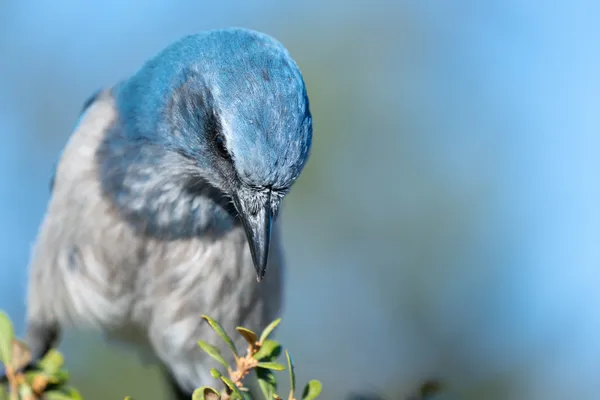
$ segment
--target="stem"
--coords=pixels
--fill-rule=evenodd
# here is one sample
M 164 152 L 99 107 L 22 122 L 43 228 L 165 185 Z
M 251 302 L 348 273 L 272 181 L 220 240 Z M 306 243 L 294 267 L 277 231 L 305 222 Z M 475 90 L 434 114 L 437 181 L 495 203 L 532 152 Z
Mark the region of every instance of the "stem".
M 15 375 L 15 371 L 13 367 L 7 364 L 6 369 L 6 376 L 9 382 L 11 394 L 10 395 L 11 400 L 19 400 L 18 391 L 18 385 L 17 380 Z

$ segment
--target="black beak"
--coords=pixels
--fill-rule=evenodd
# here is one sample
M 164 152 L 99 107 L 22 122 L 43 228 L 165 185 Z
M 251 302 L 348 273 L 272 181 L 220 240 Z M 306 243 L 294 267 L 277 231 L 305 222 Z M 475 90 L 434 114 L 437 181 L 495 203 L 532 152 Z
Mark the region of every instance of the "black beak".
M 259 283 L 264 277 L 266 271 L 269 252 L 272 219 L 272 215 L 270 201 L 270 193 L 266 203 L 254 213 L 249 212 L 248 202 L 243 198 L 236 195 L 233 196 L 234 203 L 244 227 L 248 242 L 257 277 Z

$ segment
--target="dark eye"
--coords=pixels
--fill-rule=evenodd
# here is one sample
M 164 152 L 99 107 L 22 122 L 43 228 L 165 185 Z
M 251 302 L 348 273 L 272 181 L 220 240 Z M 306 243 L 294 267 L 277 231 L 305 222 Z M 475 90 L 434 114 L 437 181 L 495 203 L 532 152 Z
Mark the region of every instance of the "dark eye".
M 228 160 L 231 159 L 230 155 L 226 147 L 225 139 L 222 133 L 222 128 L 216 113 L 214 110 L 208 113 L 202 118 L 198 117 L 199 121 L 201 121 L 204 125 L 204 129 L 207 134 L 209 141 L 212 141 L 213 146 L 217 153 L 223 158 Z
M 215 136 L 215 143 L 216 149 L 220 156 L 224 158 L 229 159 L 230 156 L 226 148 L 225 144 L 225 140 L 222 134 L 218 132 Z

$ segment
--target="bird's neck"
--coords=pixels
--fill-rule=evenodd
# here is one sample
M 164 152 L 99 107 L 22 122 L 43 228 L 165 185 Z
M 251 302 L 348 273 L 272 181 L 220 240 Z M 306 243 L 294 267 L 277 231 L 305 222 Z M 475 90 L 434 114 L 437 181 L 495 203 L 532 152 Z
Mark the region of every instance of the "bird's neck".
M 121 216 L 141 234 L 167 240 L 195 237 L 210 234 L 218 235 L 227 232 L 236 222 L 236 214 L 234 208 L 224 194 L 202 179 L 201 172 L 190 160 L 176 152 L 168 151 L 162 146 L 152 144 L 143 138 L 134 139 L 125 132 L 125 128 L 117 123 L 104 139 L 97 152 L 100 180 L 103 194 L 112 201 Z

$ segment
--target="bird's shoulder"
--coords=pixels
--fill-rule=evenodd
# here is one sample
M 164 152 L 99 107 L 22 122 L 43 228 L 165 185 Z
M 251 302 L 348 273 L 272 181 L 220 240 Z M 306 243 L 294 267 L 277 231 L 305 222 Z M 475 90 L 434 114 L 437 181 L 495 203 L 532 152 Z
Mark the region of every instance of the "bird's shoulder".
M 55 169 L 53 189 L 50 198 L 47 211 L 47 219 L 44 230 L 54 232 L 62 230 L 64 226 L 70 226 L 74 228 L 72 234 L 82 235 L 85 231 L 90 235 L 100 235 L 108 229 L 121 231 L 126 229 L 119 221 L 110 202 L 103 196 L 99 181 L 98 165 L 96 161 L 98 150 L 107 134 L 116 126 L 118 114 L 115 107 L 114 100 L 110 89 L 98 92 L 87 104 L 67 142 L 63 149 Z M 56 239 L 68 241 L 75 238 L 69 239 L 64 237 Z M 96 236 L 85 240 L 97 240 Z M 92 225 L 97 229 L 89 229 Z
M 95 168 L 93 161 L 97 149 L 106 133 L 115 123 L 117 116 L 114 98 L 110 89 L 100 89 L 93 93 L 84 103 L 74 128 L 55 166 L 50 183 L 50 188 L 53 193 L 59 182 L 73 182 L 81 179 Z
M 95 91 L 84 101 L 78 116 L 78 119 L 66 145 L 59 159 L 55 164 L 52 171 L 49 186 L 50 192 L 54 192 L 59 166 L 61 164 L 66 164 L 73 154 L 78 152 L 73 150 L 73 144 L 70 142 L 76 142 L 77 146 L 84 145 L 80 150 L 81 151 L 98 145 L 100 138 L 116 118 L 116 110 L 114 107 L 114 100 L 110 89 L 103 88 Z
M 82 108 L 80 112 L 80 118 L 92 104 L 101 97 L 104 91 L 104 89 L 97 89 L 95 92 L 84 101 Z

